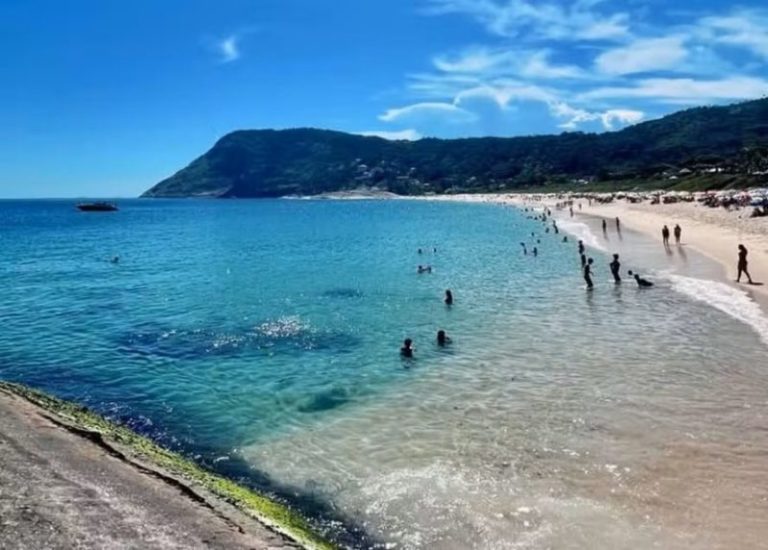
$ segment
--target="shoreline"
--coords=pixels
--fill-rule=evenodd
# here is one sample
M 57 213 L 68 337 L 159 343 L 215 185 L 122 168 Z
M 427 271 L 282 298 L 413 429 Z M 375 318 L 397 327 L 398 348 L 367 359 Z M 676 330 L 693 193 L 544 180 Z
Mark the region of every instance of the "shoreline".
M 14 526 L 7 539 L 0 535 L 0 542 L 10 548 L 42 543 L 65 548 L 72 540 L 87 545 L 112 536 L 111 543 L 140 542 L 155 547 L 185 547 L 195 536 L 201 545 L 224 548 L 297 548 L 330 550 L 336 547 L 314 532 L 305 519 L 292 509 L 225 478 L 207 471 L 179 455 L 169 451 L 124 427 L 116 425 L 78 405 L 48 395 L 23 385 L 0 381 L 0 409 L 3 419 L 0 425 L 0 446 L 10 449 L 0 460 L 0 477 L 6 485 L 22 487 L 30 483 L 29 476 L 34 475 L 42 495 L 21 489 L 11 496 L 6 513 L 19 515 L 7 521 Z M 45 533 L 38 532 L 40 523 L 50 527 Z M 68 496 L 59 501 L 58 493 L 64 493 Z M 99 472 L 92 479 L 87 472 Z
M 615 201 L 609 204 L 597 204 L 589 205 L 587 199 L 574 199 L 574 220 L 582 217 L 614 219 L 619 216 L 622 226 L 659 242 L 661 255 L 661 228 L 665 223 L 671 228 L 678 222 L 682 228 L 682 246 L 687 246 L 719 264 L 727 275 L 718 281 L 727 283 L 748 293 L 760 303 L 764 309 L 768 308 L 768 236 L 768 218 L 748 218 L 746 210 L 730 211 L 720 208 L 713 209 L 694 203 L 685 203 L 652 205 L 647 203 L 632 204 L 622 201 Z M 541 209 L 549 206 L 557 219 L 568 219 L 568 211 L 555 211 L 555 204 L 569 199 L 545 194 L 507 194 L 449 195 L 431 197 L 421 200 L 450 201 L 496 204 Z M 736 283 L 737 246 L 742 242 L 749 250 L 749 270 L 755 282 L 765 282 L 762 286 Z M 577 205 L 580 201 L 583 205 L 580 211 Z

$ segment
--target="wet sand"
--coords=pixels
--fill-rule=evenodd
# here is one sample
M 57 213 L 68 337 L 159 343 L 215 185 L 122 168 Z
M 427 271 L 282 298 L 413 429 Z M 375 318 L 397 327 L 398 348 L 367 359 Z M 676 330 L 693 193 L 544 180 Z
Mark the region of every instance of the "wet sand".
M 299 548 L 299 546 L 216 498 L 168 481 L 166 474 L 152 466 L 137 463 L 62 426 L 50 414 L 25 400 L 0 389 L 0 549 L 131 548 L 153 549 L 226 548 Z

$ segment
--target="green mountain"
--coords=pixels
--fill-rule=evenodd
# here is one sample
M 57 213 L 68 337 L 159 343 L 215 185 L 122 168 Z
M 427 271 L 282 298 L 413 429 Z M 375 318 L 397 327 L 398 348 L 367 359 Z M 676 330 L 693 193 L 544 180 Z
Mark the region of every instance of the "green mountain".
M 307 195 L 366 187 L 407 194 L 492 190 L 510 190 L 578 180 L 626 180 L 667 177 L 683 169 L 735 174 L 753 174 L 762 169 L 768 170 L 768 102 L 767 98 L 728 106 L 695 108 L 613 132 L 600 134 L 566 133 L 559 135 L 509 138 L 427 139 L 412 142 L 387 140 L 318 129 L 260 130 L 237 131 L 224 136 L 209 151 L 175 174 L 159 183 L 145 193 L 144 197 L 274 197 L 295 194 Z

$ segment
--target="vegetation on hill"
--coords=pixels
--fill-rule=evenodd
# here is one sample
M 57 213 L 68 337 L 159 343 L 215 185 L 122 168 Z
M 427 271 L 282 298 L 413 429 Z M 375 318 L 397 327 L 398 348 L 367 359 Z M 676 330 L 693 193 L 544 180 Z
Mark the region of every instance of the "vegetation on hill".
M 615 184 L 625 186 L 627 182 L 644 181 L 674 182 L 702 177 L 711 186 L 713 182 L 726 182 L 730 185 L 762 183 L 768 180 L 768 98 L 729 106 L 694 108 L 614 132 L 601 134 L 565 133 L 558 135 L 509 138 L 423 139 L 415 142 L 393 141 L 326 130 L 308 129 L 235 131 L 220 139 L 211 150 L 174 175 L 151 188 L 144 197 L 275 197 L 294 194 L 307 195 L 366 187 L 403 194 L 514 190 L 567 185 Z

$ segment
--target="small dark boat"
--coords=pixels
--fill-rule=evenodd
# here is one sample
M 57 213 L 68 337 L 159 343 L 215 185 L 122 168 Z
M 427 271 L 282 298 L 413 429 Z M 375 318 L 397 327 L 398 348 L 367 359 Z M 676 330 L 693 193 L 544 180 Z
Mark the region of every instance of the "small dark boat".
M 100 202 L 94 202 L 92 203 L 83 203 L 77 204 L 77 208 L 81 211 L 90 212 L 100 212 L 117 211 L 118 207 L 114 203 Z

